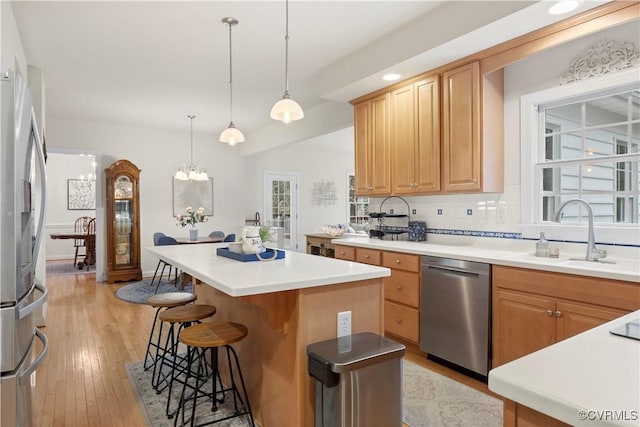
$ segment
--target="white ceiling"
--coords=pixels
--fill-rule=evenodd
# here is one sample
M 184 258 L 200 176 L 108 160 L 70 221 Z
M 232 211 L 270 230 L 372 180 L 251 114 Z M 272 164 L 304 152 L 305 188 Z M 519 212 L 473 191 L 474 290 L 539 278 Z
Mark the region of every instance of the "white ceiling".
M 234 123 L 248 135 L 275 124 L 268 116 L 272 104 L 281 98 L 284 88 L 284 57 L 285 1 L 237 1 L 16 1 L 12 5 L 29 64 L 42 69 L 47 89 L 47 114 L 53 117 L 101 121 L 171 129 L 189 129 L 187 114 L 195 114 L 194 131 L 218 134 L 229 122 L 229 76 L 228 27 L 220 21 L 228 15 L 240 20 L 233 30 Z M 307 112 L 304 121 L 321 121 L 324 117 L 314 117 L 314 106 L 332 101 L 341 103 L 388 85 L 379 78 L 386 71 L 399 70 L 406 78 L 567 17 L 552 17 L 546 13 L 547 3 L 522 1 L 311 1 L 291 0 L 289 6 L 289 91 Z M 605 1 L 586 1 L 575 13 L 600 5 Z

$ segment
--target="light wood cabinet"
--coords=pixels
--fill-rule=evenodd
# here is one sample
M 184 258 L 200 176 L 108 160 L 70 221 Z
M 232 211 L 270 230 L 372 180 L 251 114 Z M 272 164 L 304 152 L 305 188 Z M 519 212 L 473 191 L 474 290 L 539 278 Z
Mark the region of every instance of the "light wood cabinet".
M 121 281 L 142 280 L 140 256 L 140 247 L 139 176 L 141 171 L 132 163 L 127 160 L 118 160 L 105 170 L 106 182 L 106 197 L 107 205 L 105 213 L 107 228 L 107 281 L 111 283 Z
M 356 194 L 360 196 L 376 196 L 389 195 L 391 191 L 389 129 L 389 94 L 384 94 L 363 102 L 355 106 L 354 111 L 355 151 L 355 164 Z
M 503 70 L 481 76 L 479 61 L 443 72 L 442 150 L 443 186 L 444 192 L 502 192 L 504 188 L 503 129 Z
M 395 90 L 391 94 L 391 112 L 390 129 L 392 188 L 392 194 L 407 194 L 412 195 L 438 192 L 440 188 L 440 134 L 439 93 L 439 77 L 436 75 Z
M 640 307 L 640 285 L 636 283 L 499 266 L 493 266 L 493 368 L 619 317 Z
M 328 235 L 322 234 L 306 234 L 306 253 L 316 255 L 328 257 L 333 258 L 335 257 L 335 246 L 331 241 L 335 238 Z

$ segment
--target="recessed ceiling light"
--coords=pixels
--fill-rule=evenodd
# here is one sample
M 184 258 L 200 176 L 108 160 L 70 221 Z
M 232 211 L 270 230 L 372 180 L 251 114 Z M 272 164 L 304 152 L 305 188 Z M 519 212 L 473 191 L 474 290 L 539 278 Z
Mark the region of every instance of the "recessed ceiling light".
M 385 74 L 382 78 L 383 80 L 388 81 L 394 81 L 399 80 L 402 76 L 402 75 L 395 73 L 388 73 L 390 74 Z
M 549 8 L 549 13 L 553 15 L 557 15 L 567 13 L 577 8 L 580 2 L 577 0 L 563 0 L 559 1 Z

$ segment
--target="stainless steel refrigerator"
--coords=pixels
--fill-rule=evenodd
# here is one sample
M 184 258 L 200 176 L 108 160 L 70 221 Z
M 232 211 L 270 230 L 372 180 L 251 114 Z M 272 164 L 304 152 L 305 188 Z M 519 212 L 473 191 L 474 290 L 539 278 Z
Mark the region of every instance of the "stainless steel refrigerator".
M 46 195 L 45 161 L 31 95 L 27 85 L 17 68 L 3 71 L 0 77 L 0 134 L 0 347 L 0 397 L 0 426 L 32 426 L 31 407 L 31 376 L 47 355 L 48 343 L 45 334 L 35 326 L 35 311 L 45 303 L 47 296 L 46 288 L 35 281 L 35 269 L 38 251 L 42 240 Z M 36 346 L 36 338 L 42 342 L 41 346 Z

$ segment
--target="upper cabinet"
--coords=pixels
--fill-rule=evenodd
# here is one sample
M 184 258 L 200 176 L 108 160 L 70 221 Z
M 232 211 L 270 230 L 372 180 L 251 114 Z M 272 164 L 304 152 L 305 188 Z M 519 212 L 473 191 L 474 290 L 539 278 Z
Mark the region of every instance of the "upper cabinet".
M 389 118 L 390 94 L 384 94 L 358 104 L 354 108 L 355 148 L 355 165 L 356 193 L 361 196 L 378 196 L 389 195 L 391 191 L 390 174 Z
M 439 77 L 435 75 L 392 91 L 391 94 L 391 114 L 390 127 L 392 189 L 392 194 L 422 194 L 438 192 L 440 188 L 440 152 Z
M 443 112 L 442 116 L 443 130 L 442 140 L 443 188 L 444 192 L 503 192 L 504 163 L 503 158 L 503 71 L 499 70 L 485 76 L 481 75 L 479 62 L 475 62 L 443 72 Z
M 462 192 L 503 192 L 503 71 L 499 70 L 487 75 L 481 75 L 480 64 L 476 61 L 441 74 L 423 75 L 402 86 L 355 104 L 356 190 L 358 195 L 415 195 Z

